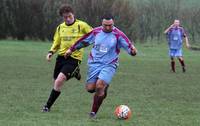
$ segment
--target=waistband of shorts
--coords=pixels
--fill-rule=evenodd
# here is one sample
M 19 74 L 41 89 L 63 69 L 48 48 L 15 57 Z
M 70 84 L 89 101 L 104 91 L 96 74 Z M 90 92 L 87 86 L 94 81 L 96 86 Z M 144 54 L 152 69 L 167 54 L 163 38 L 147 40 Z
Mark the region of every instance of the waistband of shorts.
M 62 55 L 58 55 L 57 58 L 63 59 L 68 59 L 76 61 L 80 63 L 81 63 L 81 61 L 70 56 L 69 56 L 66 58 Z

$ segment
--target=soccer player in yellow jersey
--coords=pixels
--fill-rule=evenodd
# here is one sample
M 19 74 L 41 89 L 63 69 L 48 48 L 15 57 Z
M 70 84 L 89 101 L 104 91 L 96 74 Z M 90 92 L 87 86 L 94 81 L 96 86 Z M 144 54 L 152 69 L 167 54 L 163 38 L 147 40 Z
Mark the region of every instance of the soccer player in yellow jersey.
M 66 51 L 67 50 L 81 37 L 86 34 L 90 32 L 92 29 L 88 24 L 75 18 L 73 10 L 69 5 L 62 5 L 59 11 L 60 16 L 64 18 L 64 22 L 59 25 L 58 26 L 54 35 L 54 38 L 53 43 L 46 57 L 47 61 L 50 61 L 53 55 L 57 52 L 58 54 L 56 61 L 53 78 L 54 76 L 54 85 L 49 97 L 45 105 L 43 106 L 42 111 L 45 112 L 49 112 L 51 107 L 60 94 L 61 92 L 61 88 L 66 80 L 68 80 L 73 77 L 74 77 L 79 80 L 80 80 L 81 77 L 79 71 L 80 73 L 79 67 L 78 67 L 82 59 L 83 54 L 83 50 L 78 50 L 72 53 L 73 54 L 69 57 L 65 58 L 64 55 Z

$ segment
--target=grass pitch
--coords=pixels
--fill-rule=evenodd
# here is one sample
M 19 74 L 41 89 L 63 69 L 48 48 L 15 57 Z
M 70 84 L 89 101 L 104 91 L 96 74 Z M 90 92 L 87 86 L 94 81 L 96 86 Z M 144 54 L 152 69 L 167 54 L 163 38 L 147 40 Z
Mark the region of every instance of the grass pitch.
M 61 94 L 52 108 L 51 113 L 41 113 L 41 108 L 46 101 L 52 88 L 52 76 L 56 55 L 49 64 L 45 59 L 46 53 L 50 47 L 50 43 L 34 42 L 27 41 L 23 42 L 19 41 L 10 41 L 0 41 L 0 126 L 107 126 L 111 125 L 116 126 L 199 126 L 200 124 L 200 66 L 200 51 L 191 51 L 184 49 L 184 53 L 187 70 L 186 73 L 182 73 L 179 63 L 176 60 L 177 73 L 171 73 L 169 69 L 169 60 L 167 52 L 167 44 L 141 44 L 136 45 L 139 52 L 136 58 L 128 55 L 123 51 L 120 56 L 120 65 L 108 91 L 108 96 L 101 107 L 97 116 L 97 120 L 93 121 L 88 118 L 88 113 L 90 109 L 92 101 L 92 95 L 86 92 L 84 88 L 87 66 L 86 64 L 89 48 L 86 48 L 85 55 L 81 67 L 81 71 L 83 78 L 80 82 L 73 79 L 65 83 Z M 126 121 L 118 120 L 114 117 L 114 108 L 121 104 L 126 104 L 132 109 L 132 115 L 131 119 Z

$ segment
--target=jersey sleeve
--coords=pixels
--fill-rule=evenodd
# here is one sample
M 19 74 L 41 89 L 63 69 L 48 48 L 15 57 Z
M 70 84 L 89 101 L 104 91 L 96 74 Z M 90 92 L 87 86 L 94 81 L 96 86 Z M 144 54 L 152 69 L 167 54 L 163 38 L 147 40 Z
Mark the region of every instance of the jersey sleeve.
M 60 26 L 58 26 L 54 35 L 53 39 L 53 43 L 50 49 L 50 51 L 54 53 L 57 52 L 57 51 L 60 47 L 61 40 L 59 32 L 60 28 Z
M 170 28 L 168 32 L 166 34 L 166 39 L 168 43 L 169 47 L 170 45 L 170 36 L 172 32 L 172 28 Z
M 167 36 L 171 36 L 170 35 L 173 29 L 171 27 L 166 34 Z
M 134 46 L 128 38 L 124 33 L 122 33 L 119 38 L 119 47 L 121 48 L 122 47 L 127 53 L 131 55 L 132 46 Z
M 187 37 L 187 34 L 184 28 L 181 28 L 182 33 L 182 37 Z
M 70 49 L 70 50 L 74 51 L 80 49 L 84 47 L 86 47 L 94 43 L 94 40 L 95 36 L 92 30 L 91 32 L 90 32 L 79 39 Z

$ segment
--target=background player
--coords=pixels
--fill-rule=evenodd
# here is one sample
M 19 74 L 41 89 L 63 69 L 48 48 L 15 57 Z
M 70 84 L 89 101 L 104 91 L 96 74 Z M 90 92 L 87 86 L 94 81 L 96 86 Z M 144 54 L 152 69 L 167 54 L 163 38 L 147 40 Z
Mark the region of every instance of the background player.
M 180 26 L 180 21 L 178 20 L 174 20 L 174 23 L 168 28 L 163 32 L 166 34 L 167 34 L 167 38 L 169 47 L 169 55 L 171 59 L 171 68 L 172 72 L 173 72 L 177 71 L 175 69 L 175 62 L 174 58 L 177 57 L 182 67 L 182 71 L 185 72 L 186 72 L 185 64 L 184 61 L 182 52 L 182 48 L 183 38 L 185 38 L 186 46 L 188 48 L 190 47 L 189 43 L 188 38 L 183 27 Z

